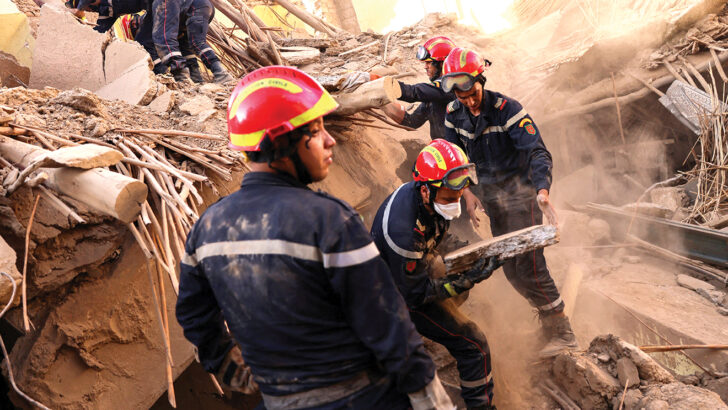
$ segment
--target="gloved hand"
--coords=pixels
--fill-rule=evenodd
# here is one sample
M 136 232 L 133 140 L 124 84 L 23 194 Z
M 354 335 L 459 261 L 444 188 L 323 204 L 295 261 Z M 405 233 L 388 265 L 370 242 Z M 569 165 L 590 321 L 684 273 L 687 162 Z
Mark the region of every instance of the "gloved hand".
M 412 408 L 412 410 L 455 410 L 456 408 L 452 403 L 449 397 L 442 386 L 436 372 L 433 379 L 430 383 L 420 390 L 416 392 L 408 394 Z
M 497 269 L 504 264 L 499 258 L 494 256 L 494 257 L 480 259 L 471 269 L 461 274 L 466 277 L 474 283 L 478 283 L 484 280 L 489 278 L 496 269 Z
M 253 379 L 250 368 L 246 365 L 242 357 L 240 348 L 236 345 L 229 351 L 215 376 L 220 383 L 225 387 L 231 390 L 241 392 L 245 394 L 252 394 L 258 390 L 258 385 Z
M 442 298 L 446 298 L 456 296 L 470 289 L 476 284 L 490 277 L 495 270 L 503 264 L 497 257 L 481 258 L 476 262 L 471 269 L 461 274 L 452 274 L 442 278 L 436 279 L 439 286 L 437 286 L 438 292 Z

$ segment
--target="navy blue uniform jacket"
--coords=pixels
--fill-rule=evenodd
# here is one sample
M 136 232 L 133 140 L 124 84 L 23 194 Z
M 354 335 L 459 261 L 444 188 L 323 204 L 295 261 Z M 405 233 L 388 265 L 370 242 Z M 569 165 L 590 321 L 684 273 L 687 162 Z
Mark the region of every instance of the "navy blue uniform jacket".
M 434 365 L 424 349 L 422 340 L 411 321 L 405 304 L 359 215 L 345 203 L 325 194 L 312 191 L 291 177 L 267 173 L 248 173 L 244 178 L 241 189 L 210 206 L 195 224 L 188 237 L 182 263 L 176 315 L 187 339 L 197 346 L 200 360 L 207 371 L 216 372 L 233 342 L 224 325 L 224 318 L 263 394 L 283 395 L 330 385 L 350 378 L 363 370 L 378 369 L 390 375 L 401 392 L 410 393 L 421 389 L 434 378 Z
M 491 197 L 505 191 L 506 194 L 517 195 L 525 189 L 532 193 L 541 189 L 550 189 L 551 182 L 552 158 L 543 141 L 539 132 L 530 116 L 520 103 L 502 94 L 484 89 L 481 111 L 477 117 L 473 117 L 466 106 L 456 100 L 448 105 L 445 121 L 445 139 L 462 147 L 471 161 L 476 165 L 480 188 L 484 193 L 486 201 L 497 198 Z
M 444 138 L 445 132 L 444 122 L 447 105 L 456 98 L 453 92 L 447 93 L 440 87 L 440 82 L 436 81 L 433 83 L 422 83 L 410 85 L 399 82 L 402 94 L 399 100 L 410 102 L 421 102 L 414 112 L 405 114 L 402 124 L 412 128 L 419 128 L 427 121 L 429 121 L 431 139 Z

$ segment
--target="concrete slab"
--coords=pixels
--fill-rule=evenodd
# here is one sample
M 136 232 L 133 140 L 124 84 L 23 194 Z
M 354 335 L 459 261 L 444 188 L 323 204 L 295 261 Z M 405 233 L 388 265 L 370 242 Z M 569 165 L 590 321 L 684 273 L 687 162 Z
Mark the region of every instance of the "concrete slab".
M 24 84 L 28 85 L 30 74 L 30 68 L 21 65 L 13 55 L 0 51 L 0 86 L 11 87 L 21 86 Z
M 215 108 L 215 104 L 211 99 L 203 95 L 199 95 L 195 97 L 186 101 L 179 107 L 181 111 L 190 115 L 195 116 L 201 113 Z
M 123 75 L 130 67 L 135 65 L 142 60 L 147 61 L 150 70 L 154 67 L 149 55 L 140 44 L 133 42 L 126 42 L 118 40 L 113 40 L 104 51 L 104 64 L 105 80 L 108 85 Z
M 39 89 L 48 86 L 65 90 L 80 87 L 91 90 L 97 90 L 105 85 L 103 58 L 102 49 L 107 40 L 107 35 L 96 32 L 90 26 L 82 25 L 60 5 L 52 3 L 47 3 L 42 6 L 36 45 L 33 54 L 32 70 L 30 77 L 30 87 Z
M 35 42 L 30 30 L 27 17 L 25 14 L 18 10 L 17 6 L 10 0 L 0 0 L 0 50 L 13 56 L 22 67 L 31 68 L 33 49 Z
M 151 110 L 157 113 L 166 113 L 170 111 L 174 105 L 175 101 L 175 94 L 171 91 L 167 91 L 154 99 L 148 106 Z
M 164 89 L 161 85 L 157 83 L 155 77 L 146 60 L 140 60 L 121 74 L 121 76 L 114 81 L 97 90 L 96 94 L 101 98 L 109 100 L 121 100 L 133 105 L 147 105 Z
M 16 262 L 17 256 L 15 252 L 5 241 L 1 236 L 0 238 L 0 270 L 9 274 L 13 279 L 18 287 L 13 305 L 19 304 L 20 298 L 20 293 L 19 289 L 22 279 L 21 275 L 16 267 Z M 4 275 L 0 275 L 0 305 L 5 306 L 12 294 L 12 282 Z

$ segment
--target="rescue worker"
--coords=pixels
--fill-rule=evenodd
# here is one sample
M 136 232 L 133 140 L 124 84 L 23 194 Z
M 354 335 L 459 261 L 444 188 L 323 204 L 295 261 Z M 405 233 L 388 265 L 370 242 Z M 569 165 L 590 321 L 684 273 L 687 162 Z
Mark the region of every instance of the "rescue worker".
M 557 225 L 557 217 L 549 198 L 551 179 L 552 159 L 531 117 L 519 102 L 502 94 L 484 89 L 486 63 L 476 52 L 455 47 L 445 61 L 442 86 L 445 91 L 453 91 L 458 98 L 448 106 L 445 123 L 446 128 L 445 139 L 463 148 L 476 165 L 480 185 L 466 190 L 463 195 L 472 222 L 476 227 L 480 221 L 475 213 L 476 209 L 484 210 L 488 215 L 493 236 L 501 235 L 541 223 L 544 214 L 550 224 Z M 550 274 L 542 249 L 504 261 L 504 271 L 507 278 L 517 291 L 536 308 L 548 343 L 541 352 L 542 357 L 554 356 L 562 350 L 577 348 L 577 343 L 568 318 L 564 313 L 564 303 Z
M 452 409 L 452 404 L 445 393 L 388 270 L 357 213 L 343 201 L 308 188 L 306 184 L 324 179 L 329 172 L 335 140 L 325 131 L 323 117 L 338 106 L 331 96 L 307 74 L 292 67 L 272 66 L 256 70 L 244 77 L 233 91 L 228 106 L 228 126 L 231 148 L 246 151 L 251 171 L 244 176 L 241 189 L 210 206 L 193 227 L 187 239 L 181 270 L 176 316 L 186 336 L 196 347 L 204 368 L 230 383 L 244 362 L 249 366 L 268 410 L 301 408 L 350 409 Z
M 395 102 L 383 107 L 384 112 L 397 123 L 413 128 L 420 128 L 425 122 L 429 121 L 431 139 L 444 138 L 444 118 L 447 104 L 454 100 L 456 96 L 451 92 L 444 92 L 440 86 L 439 80 L 442 75 L 442 63 L 455 45 L 447 36 L 436 36 L 428 40 L 418 48 L 416 58 L 425 63 L 425 70 L 431 83 L 422 83 L 411 85 L 406 84 L 400 81 L 401 96 L 399 100 L 412 103 L 417 102 L 421 103 L 412 113 L 408 113 L 400 104 Z
M 420 334 L 444 346 L 457 361 L 463 398 L 469 409 L 492 409 L 493 385 L 489 347 L 485 336 L 478 326 L 459 311 L 452 298 L 467 291 L 477 283 L 489 277 L 500 264 L 496 257 L 480 261 L 464 274 L 444 275 L 444 265 L 435 248 L 444 243 L 450 221 L 460 215 L 460 198 L 464 189 L 477 181 L 474 164 L 470 163 L 461 148 L 442 139 L 436 139 L 423 149 L 417 158 L 413 172 L 414 180 L 401 186 L 385 200 L 376 214 L 371 231 L 372 236 L 410 310 L 411 319 Z
M 206 40 L 209 22 L 213 18 L 214 8 L 209 0 L 153 0 L 152 6 L 153 14 L 152 38 L 159 57 L 162 63 L 169 66 L 170 71 L 177 81 L 188 79 L 190 75 L 177 38 L 181 23 L 185 24 L 191 47 L 213 74 L 215 82 L 220 83 L 234 80 L 228 73 L 215 53 Z

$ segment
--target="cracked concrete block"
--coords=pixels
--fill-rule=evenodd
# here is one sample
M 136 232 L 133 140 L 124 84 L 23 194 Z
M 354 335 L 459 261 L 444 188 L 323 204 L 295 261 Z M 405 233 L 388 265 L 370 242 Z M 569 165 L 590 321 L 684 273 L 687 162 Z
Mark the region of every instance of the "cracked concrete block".
M 148 106 L 151 110 L 155 112 L 160 114 L 169 112 L 174 105 L 175 101 L 175 94 L 171 91 L 167 91 L 154 99 Z
M 715 287 L 709 283 L 695 278 L 684 274 L 678 274 L 676 279 L 678 284 L 683 287 L 690 289 L 697 292 L 699 289 L 708 290 L 715 290 Z
M 99 89 L 96 93 L 99 97 L 109 100 L 121 100 L 134 105 L 147 105 L 155 98 L 160 89 L 155 77 L 146 60 L 140 60 L 121 74 L 119 78 Z
M 627 387 L 638 386 L 640 382 L 639 373 L 637 368 L 632 361 L 627 358 L 622 358 L 617 361 L 616 369 L 619 381 L 622 386 L 629 385 Z
M 11 87 L 21 86 L 23 83 L 27 85 L 29 81 L 30 73 L 30 69 L 21 65 L 13 55 L 0 51 L 0 86 Z
M 89 26 L 81 24 L 61 5 L 53 3 L 45 3 L 41 9 L 41 13 L 30 76 L 29 87 L 40 89 L 47 86 L 65 90 L 80 87 L 91 90 L 97 90 L 105 85 L 103 58 L 102 51 L 107 40 L 107 35 L 96 32 Z
M 17 256 L 15 252 L 5 241 L 1 236 L 0 239 L 0 270 L 9 274 L 19 288 L 22 278 L 16 267 L 16 262 Z M 9 279 L 4 275 L 0 275 L 0 304 L 4 307 L 7 303 L 12 293 L 13 286 Z M 16 296 L 13 302 L 13 305 L 18 305 L 20 298 L 20 294 L 19 289 L 16 292 Z
M 13 1 L 9 0 L 0 0 L 0 51 L 11 55 L 18 64 L 28 70 L 31 66 L 33 49 L 35 42 L 30 29 L 27 16 L 17 8 Z M 4 77 L 2 82 L 5 84 Z
M 201 113 L 215 108 L 213 101 L 207 97 L 202 95 L 199 95 L 195 97 L 186 101 L 179 107 L 181 111 L 188 114 L 192 116 L 196 116 Z
M 139 43 L 133 42 L 126 42 L 118 40 L 113 40 L 106 48 L 104 52 L 104 60 L 105 80 L 108 85 L 123 75 L 129 67 L 134 66 L 142 60 L 147 61 L 150 70 L 154 68 L 150 56 Z

